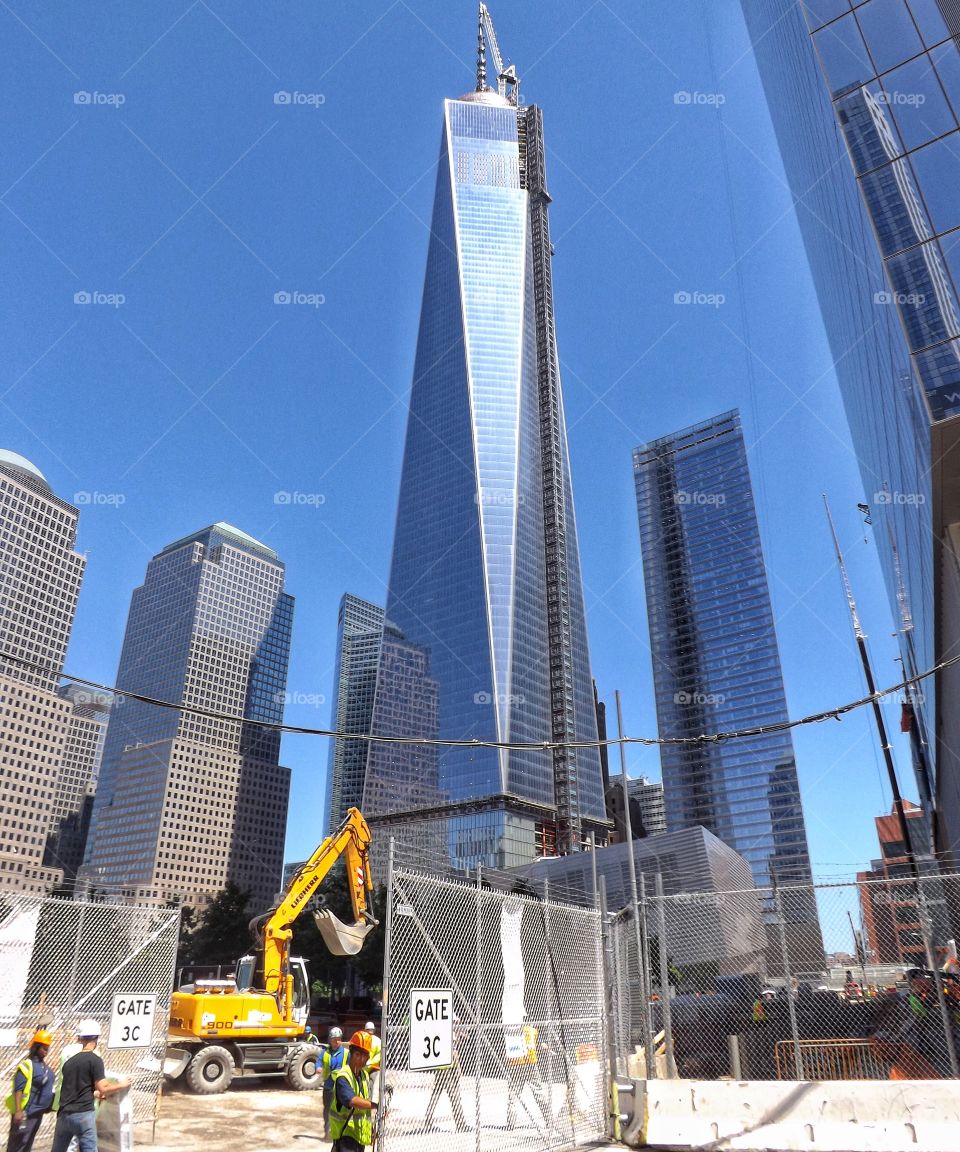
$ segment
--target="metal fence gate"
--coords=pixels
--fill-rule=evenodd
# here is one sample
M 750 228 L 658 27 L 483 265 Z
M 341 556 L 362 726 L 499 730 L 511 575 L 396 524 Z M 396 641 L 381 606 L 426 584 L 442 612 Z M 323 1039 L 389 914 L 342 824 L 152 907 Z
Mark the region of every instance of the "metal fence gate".
M 34 1030 L 43 1026 L 55 1034 L 49 1061 L 55 1067 L 63 1048 L 74 1041 L 77 1021 L 89 1017 L 102 1023 L 101 1053 L 108 1072 L 131 1078 L 132 1122 L 138 1132 L 155 1121 L 178 939 L 180 910 L 57 899 L 0 891 L 0 1080 L 9 1087 L 16 1063 L 23 1058 Z M 116 997 L 124 997 L 126 1037 L 110 1027 Z M 34 1148 L 49 1149 L 54 1127 L 52 1119 L 45 1120 Z
M 392 1104 L 383 1125 L 384 1152 L 506 1152 L 511 1149 L 556 1149 L 591 1143 L 606 1136 L 605 1013 L 600 911 L 559 903 L 535 895 L 493 890 L 480 878 L 472 882 L 393 868 L 388 892 L 387 973 L 383 1025 L 385 1083 L 393 1089 Z M 447 994 L 452 1004 L 453 1063 L 419 1071 L 430 1055 L 419 1050 L 424 1036 L 419 1006 L 430 1000 L 430 993 Z

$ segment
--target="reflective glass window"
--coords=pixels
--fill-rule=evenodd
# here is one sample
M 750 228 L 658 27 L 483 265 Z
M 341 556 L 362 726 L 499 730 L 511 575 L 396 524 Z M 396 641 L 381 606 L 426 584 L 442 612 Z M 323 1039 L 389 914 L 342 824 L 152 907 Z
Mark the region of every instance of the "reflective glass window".
M 909 149 L 919 147 L 934 138 L 950 131 L 956 127 L 953 115 L 928 56 L 924 55 L 883 76 L 884 100 L 895 119 L 905 146 Z
M 849 5 L 848 0 L 803 0 L 803 5 L 810 28 L 815 29 L 849 11 Z
M 878 72 L 883 72 L 922 51 L 923 45 L 912 18 L 904 0 L 870 0 L 857 9 L 857 18 L 874 61 Z
M 825 70 L 828 77 L 831 91 L 836 94 L 854 84 L 868 81 L 874 73 L 860 30 L 852 12 L 815 33 L 814 38 Z
M 860 178 L 861 188 L 865 203 L 873 221 L 880 247 L 885 256 L 924 242 L 931 237 L 932 233 L 908 158 L 901 158 Z
M 938 47 L 929 54 L 956 116 L 960 119 L 960 54 L 955 43 L 951 40 Z
M 958 316 L 954 286 L 938 242 L 933 240 L 889 258 L 887 268 L 893 290 L 893 301 L 899 308 L 911 349 L 918 350 L 951 338 L 960 337 L 960 320 Z
M 960 224 L 960 136 L 956 132 L 919 150 L 910 157 L 934 227 L 937 232 L 948 230 Z
M 939 0 L 909 0 L 910 7 L 915 21 L 926 45 L 931 46 L 939 43 L 949 37 L 949 30 L 944 19 L 940 6 Z

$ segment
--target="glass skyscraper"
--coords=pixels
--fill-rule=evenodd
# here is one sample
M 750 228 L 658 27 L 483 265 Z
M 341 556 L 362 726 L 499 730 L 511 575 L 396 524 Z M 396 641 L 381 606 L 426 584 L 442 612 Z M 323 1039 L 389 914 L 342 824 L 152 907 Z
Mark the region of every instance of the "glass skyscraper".
M 947 0 L 807 0 L 803 7 L 786 0 L 741 0 L 778 139 L 839 380 L 899 637 L 905 673 L 913 676 L 960 652 L 960 450 L 960 327 L 957 288 L 960 271 L 960 8 Z M 920 802 L 935 823 L 936 847 L 945 858 L 960 856 L 960 720 L 953 702 L 960 696 L 960 675 L 951 668 L 908 693 L 913 757 Z
M 386 612 L 398 642 L 421 654 L 423 679 L 436 685 L 436 704 L 424 690 L 417 730 L 456 740 L 566 743 L 597 738 L 554 322 L 541 112 L 486 87 L 482 43 L 477 91 L 446 101 Z M 367 818 L 399 828 L 433 822 L 452 865 L 466 867 L 481 862 L 501 867 L 527 862 L 539 854 L 579 850 L 591 828 L 606 828 L 599 754 L 596 749 L 509 751 L 486 747 L 443 748 L 426 757 L 421 749 L 373 743 L 370 748 L 364 798 Z M 409 663 L 383 651 L 372 720 L 375 735 L 397 734 L 395 668 L 409 676 Z
M 659 734 L 661 738 L 684 738 L 782 722 L 788 719 L 775 627 L 739 414 L 733 410 L 635 449 L 634 468 Z M 660 751 L 668 832 L 703 825 L 747 860 L 757 886 L 810 884 L 812 876 L 791 734 L 786 732 L 701 745 L 662 745 Z M 795 894 L 784 905 L 788 941 L 795 967 L 817 971 L 824 961 L 814 898 Z
M 144 584 L 133 593 L 117 678 L 119 693 L 109 722 L 86 855 L 80 876 L 88 885 L 122 892 L 143 901 L 177 900 L 201 906 L 230 880 L 252 895 L 251 911 L 269 906 L 281 882 L 290 772 L 279 764 L 280 733 L 252 727 L 245 720 L 282 724 L 294 600 L 284 589 L 284 568 L 274 551 L 230 525 L 219 522 L 169 545 L 149 562 Z M 123 691 L 190 706 L 218 717 L 162 708 L 123 696 Z
M 384 622 L 383 608 L 346 592 L 342 598 L 339 611 L 335 687 L 336 693 L 330 724 L 335 731 L 354 734 L 368 734 L 370 729 Z M 330 746 L 325 813 L 327 831 L 338 828 L 349 807 L 361 807 L 368 749 L 366 741 L 334 739 Z

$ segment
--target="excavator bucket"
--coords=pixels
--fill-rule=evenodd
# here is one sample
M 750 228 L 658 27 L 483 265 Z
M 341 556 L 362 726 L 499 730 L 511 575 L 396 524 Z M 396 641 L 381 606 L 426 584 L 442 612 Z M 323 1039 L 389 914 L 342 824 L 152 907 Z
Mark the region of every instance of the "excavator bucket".
M 361 951 L 366 937 L 376 925 L 375 923 L 365 923 L 345 924 L 327 908 L 314 913 L 315 922 L 327 948 L 333 955 L 344 956 L 355 956 Z

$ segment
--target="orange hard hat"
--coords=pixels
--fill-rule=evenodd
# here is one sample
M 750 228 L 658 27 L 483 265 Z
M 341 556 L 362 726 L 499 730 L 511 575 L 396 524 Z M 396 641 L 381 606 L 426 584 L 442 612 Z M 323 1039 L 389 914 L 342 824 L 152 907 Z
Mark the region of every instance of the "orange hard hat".
M 35 1045 L 37 1044 L 44 1045 L 49 1047 L 53 1041 L 53 1036 L 50 1032 L 44 1029 L 39 1029 L 34 1035 L 31 1040 L 31 1045 Z
M 349 1043 L 350 1047 L 360 1049 L 370 1055 L 372 1051 L 372 1037 L 368 1032 L 361 1030 L 357 1030 L 351 1037 Z

